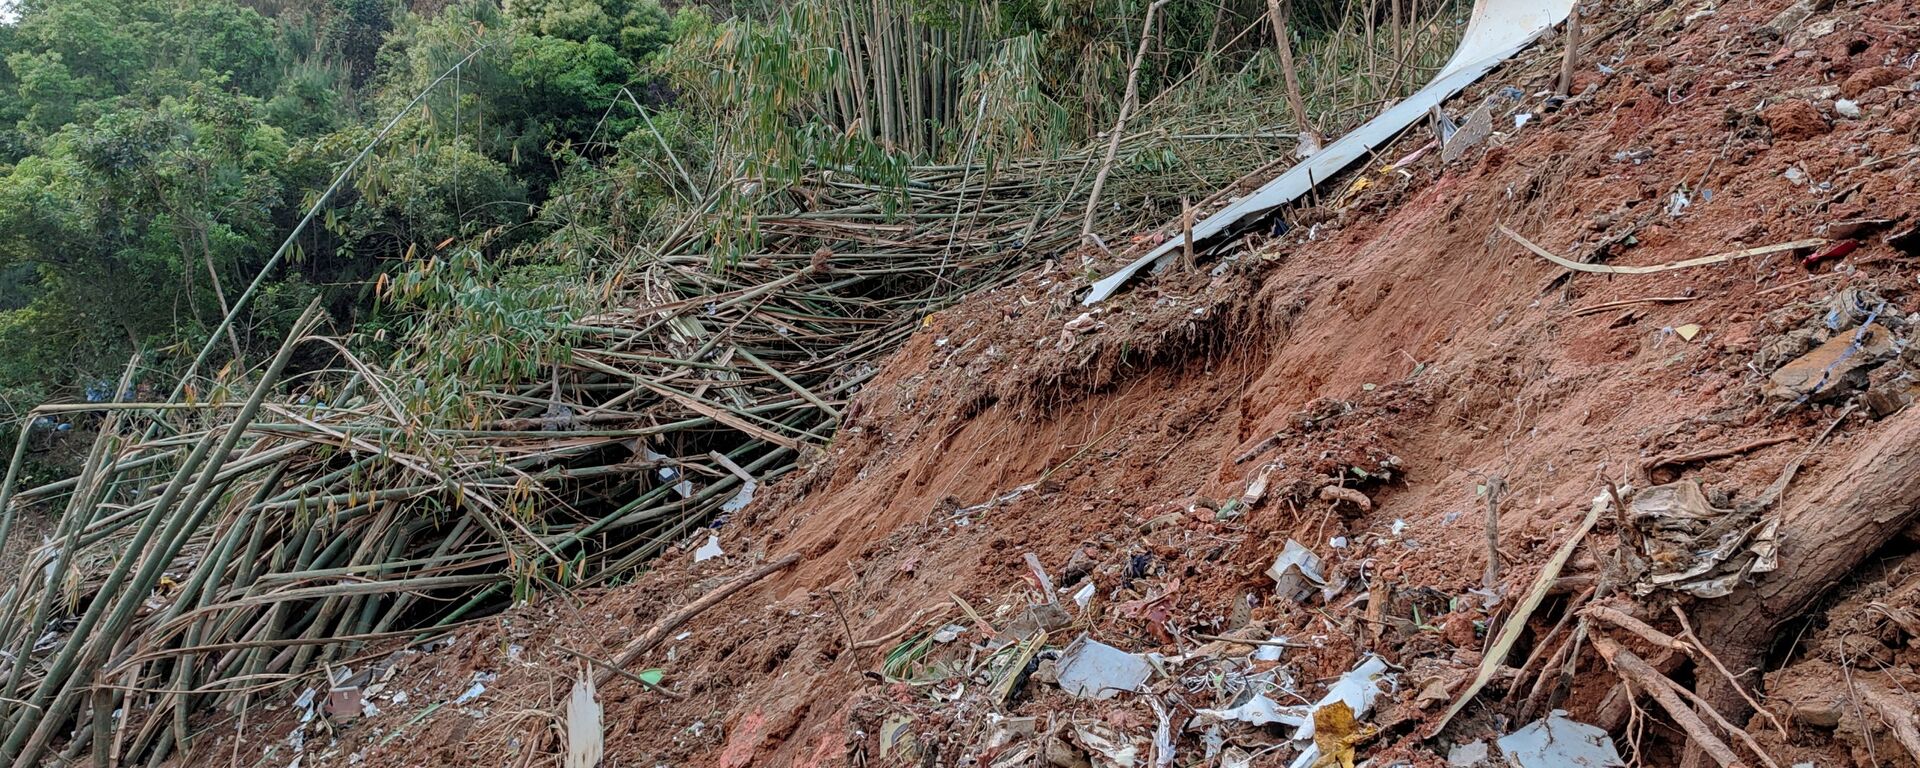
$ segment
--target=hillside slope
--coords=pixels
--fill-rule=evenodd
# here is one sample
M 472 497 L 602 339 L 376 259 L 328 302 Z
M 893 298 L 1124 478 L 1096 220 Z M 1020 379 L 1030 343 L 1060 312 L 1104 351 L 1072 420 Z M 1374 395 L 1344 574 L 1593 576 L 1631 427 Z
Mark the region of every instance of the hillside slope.
M 1115 256 L 1076 253 L 934 317 L 860 395 L 832 450 L 713 532 L 725 555 L 697 562 L 689 545 L 625 587 L 522 607 L 428 652 L 401 653 L 367 717 L 298 726 L 298 706 L 213 724 L 192 755 L 287 764 L 298 741 L 307 765 L 554 765 L 564 749 L 556 735 L 583 655 L 608 660 L 658 622 L 760 564 L 797 553 L 799 561 L 669 629 L 633 669 L 662 668 L 668 696 L 616 676 L 601 685 L 608 765 L 1118 765 L 1090 741 L 1136 742 L 1144 765 L 1165 712 L 1176 765 L 1290 763 L 1289 728 L 1218 722 L 1194 710 L 1231 705 L 1249 673 L 1274 666 L 1207 636 L 1287 637 L 1279 665 L 1309 702 L 1369 652 L 1395 665 L 1398 685 L 1365 720 L 1381 730 L 1358 749 L 1377 764 L 1440 764 L 1449 746 L 1509 731 L 1553 706 L 1607 728 L 1640 765 L 1677 765 L 1687 740 L 1657 706 L 1610 695 L 1620 679 L 1588 642 L 1567 650 L 1572 603 L 1613 605 L 1677 636 L 1674 604 L 1707 626 L 1757 591 L 1743 581 L 1725 598 L 1633 593 L 1634 557 L 1647 535 L 1609 514 L 1585 537 L 1493 682 L 1434 740 L 1421 739 L 1475 672 L 1495 631 L 1608 486 L 1696 480 L 1718 508 L 1753 502 L 1799 457 L 1805 462 L 1780 502 L 1779 571 L 1754 576 L 1768 588 L 1840 562 L 1832 613 L 1777 615 L 1785 642 L 1744 648 L 1769 674 L 1761 703 L 1787 727 L 1757 715 L 1747 730 L 1778 763 L 1913 765 L 1894 725 L 1920 672 L 1910 600 L 1918 566 L 1911 538 L 1857 552 L 1810 551 L 1804 500 L 1850 494 L 1880 449 L 1914 429 L 1909 400 L 1919 243 L 1896 236 L 1920 222 L 1920 6 L 1885 0 L 1797 12 L 1784 0 L 1590 6 L 1571 100 L 1549 110 L 1562 44 L 1551 39 L 1449 105 L 1456 117 L 1490 101 L 1494 135 L 1449 164 L 1416 127 L 1358 176 L 1322 186 L 1321 203 L 1137 285 L 1086 315 L 1075 294 Z M 1063 692 L 1056 652 L 1082 633 L 1125 651 L 1172 656 L 1139 693 L 1088 701 Z M 1571 274 L 1498 232 L 1503 225 L 1554 254 L 1618 266 L 1651 265 L 1813 237 L 1822 246 L 1649 274 Z M 1277 595 L 1267 569 L 1291 538 L 1321 557 L 1330 587 L 1298 601 Z M 1712 668 L 1613 628 L 1613 640 L 1713 699 Z M 1809 715 L 1808 700 L 1866 686 L 1897 713 L 1834 702 Z M 1488 487 L 1498 490 L 1499 568 L 1486 592 Z M 1787 392 L 1772 373 L 1811 365 L 1818 383 Z M 1887 530 L 1906 525 L 1914 510 L 1896 504 L 1873 510 Z M 1828 339 L 1841 339 L 1837 359 L 1795 360 Z M 1806 257 L 1849 238 L 1858 249 L 1809 265 Z M 991 642 L 1031 624 L 1048 630 L 1011 646 Z M 1059 594 L 1043 595 L 1030 554 Z

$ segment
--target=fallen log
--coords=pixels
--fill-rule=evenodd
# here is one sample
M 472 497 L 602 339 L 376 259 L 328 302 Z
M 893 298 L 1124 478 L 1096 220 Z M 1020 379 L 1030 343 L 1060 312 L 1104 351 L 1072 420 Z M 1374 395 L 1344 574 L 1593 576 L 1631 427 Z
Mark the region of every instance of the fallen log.
M 1754 584 L 1725 597 L 1696 605 L 1696 635 L 1731 669 L 1748 679 L 1741 682 L 1758 690 L 1761 657 L 1780 625 L 1799 616 L 1831 587 L 1839 583 L 1858 565 L 1919 519 L 1920 503 L 1920 411 L 1909 409 L 1885 421 L 1876 433 L 1862 440 L 1845 465 L 1819 474 L 1819 481 L 1781 505 L 1779 568 L 1758 578 Z M 1701 675 L 1697 691 L 1704 700 L 1737 723 L 1752 714 L 1735 682 L 1721 676 Z M 1690 750 L 1687 765 L 1700 765 L 1700 755 Z

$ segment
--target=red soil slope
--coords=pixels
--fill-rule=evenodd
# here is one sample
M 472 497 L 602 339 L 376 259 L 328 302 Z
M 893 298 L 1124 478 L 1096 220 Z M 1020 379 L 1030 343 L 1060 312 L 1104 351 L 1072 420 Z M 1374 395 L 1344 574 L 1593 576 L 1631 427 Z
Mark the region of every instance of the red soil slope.
M 697 564 L 681 550 L 626 587 L 519 608 L 431 653 L 409 657 L 386 687 L 410 697 L 308 742 L 306 765 L 556 765 L 554 732 L 579 661 L 562 647 L 604 658 L 678 607 L 769 558 L 798 551 L 800 563 L 702 613 L 635 667 L 662 667 L 673 700 L 619 678 L 602 687 L 609 766 L 885 765 L 879 730 L 908 717 L 929 765 L 992 764 L 990 713 L 1037 716 L 1038 741 L 1076 722 L 1150 736 L 1158 715 L 1138 696 L 1086 702 L 1027 679 L 1003 705 L 966 673 L 967 647 L 1010 625 L 1039 598 L 1025 556 L 1032 552 L 1060 587 L 1094 584 L 1092 603 L 1048 636 L 1055 649 L 1082 632 L 1129 651 L 1175 654 L 1253 621 L 1296 642 L 1284 658 L 1309 699 L 1367 651 L 1405 668 L 1360 755 L 1436 764 L 1446 744 L 1496 733 L 1528 692 L 1501 676 L 1439 741 L 1418 738 L 1480 661 L 1486 637 L 1610 479 L 1644 486 L 1649 459 L 1785 437 L 1785 442 L 1655 472 L 1654 482 L 1682 474 L 1737 500 L 1755 495 L 1837 415 L 1844 400 L 1794 405 L 1761 394 L 1782 336 L 1816 323 L 1836 294 L 1868 289 L 1899 313 L 1916 311 L 1916 261 L 1881 236 L 1920 221 L 1920 92 L 1914 91 L 1920 5 L 1844 0 L 1774 35 L 1765 28 L 1789 0 L 1592 6 L 1573 101 L 1547 112 L 1561 49 L 1552 39 L 1457 102 L 1469 105 L 1509 84 L 1527 95 L 1495 113 L 1496 137 L 1449 166 L 1431 151 L 1397 172 L 1378 173 L 1431 138 L 1418 128 L 1387 151 L 1352 195 L 1343 179 L 1283 237 L 1251 236 L 1138 285 L 1083 318 L 1074 296 L 1094 271 L 1072 257 L 933 317 L 861 395 L 831 450 L 717 531 L 727 556 Z M 1839 238 L 1833 224 L 1862 217 L 1894 221 L 1847 256 L 1811 267 L 1784 253 L 1650 275 L 1571 275 L 1496 233 L 1504 224 L 1556 254 L 1641 266 L 1808 237 Z M 1676 762 L 1676 730 L 1601 703 L 1617 680 L 1589 649 L 1558 705 L 1637 744 L 1646 765 Z M 1900 749 L 1870 717 L 1823 728 L 1791 718 L 1786 739 L 1755 723 L 1777 760 L 1898 764 Z M 940 651 L 962 674 L 926 687 L 880 680 L 884 655 L 909 634 L 951 623 L 967 631 Z M 1279 601 L 1264 570 L 1290 537 L 1313 549 L 1348 586 L 1329 600 Z M 238 752 L 223 720 L 188 759 L 290 758 L 285 710 L 249 720 Z M 1823 622 L 1778 656 L 1789 692 L 1835 685 L 1846 673 L 1822 651 Z M 1828 482 L 1884 424 L 1859 407 L 1809 460 L 1802 482 Z M 1503 477 L 1501 601 L 1489 611 L 1478 594 L 1487 560 L 1482 484 Z M 1202 725 L 1177 727 L 1212 700 L 1161 678 L 1174 710 L 1178 764 L 1203 764 Z M 1618 540 L 1609 520 L 1573 556 L 1571 589 L 1601 572 Z M 1912 580 L 1900 550 L 1857 575 L 1886 593 Z M 1873 654 L 1880 668 L 1911 676 L 1916 658 L 1897 633 Z M 1225 735 L 1241 746 L 1281 743 L 1285 732 L 1238 725 Z M 420 713 L 465 691 L 477 670 L 499 674 L 479 699 Z M 1268 490 L 1256 505 L 1217 513 L 1264 471 Z M 1557 621 L 1558 596 L 1535 621 L 1536 638 Z M 1795 704 L 1778 691 L 1767 707 L 1790 715 Z M 1284 765 L 1292 752 L 1280 748 L 1254 763 Z M 1358 490 L 1364 506 L 1322 488 Z

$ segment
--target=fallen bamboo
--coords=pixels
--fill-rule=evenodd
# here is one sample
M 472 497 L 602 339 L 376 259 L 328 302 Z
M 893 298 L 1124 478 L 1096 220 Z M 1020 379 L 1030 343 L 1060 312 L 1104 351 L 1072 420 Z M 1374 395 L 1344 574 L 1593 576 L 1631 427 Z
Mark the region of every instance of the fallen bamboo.
M 1504 662 L 1513 645 L 1519 638 L 1532 614 L 1540 605 L 1574 551 L 1610 504 L 1604 494 L 1594 500 L 1590 509 L 1535 578 L 1533 584 L 1494 636 L 1475 677 L 1460 693 L 1446 712 L 1427 729 L 1422 738 L 1432 739 L 1479 694 Z

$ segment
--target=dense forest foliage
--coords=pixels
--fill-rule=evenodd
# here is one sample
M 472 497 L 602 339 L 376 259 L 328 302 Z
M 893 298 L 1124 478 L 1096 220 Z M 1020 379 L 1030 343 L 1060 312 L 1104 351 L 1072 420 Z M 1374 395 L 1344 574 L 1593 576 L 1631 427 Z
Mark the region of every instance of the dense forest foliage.
M 1159 110 L 1158 131 L 1193 131 L 1196 149 L 1237 160 L 1208 164 L 1164 151 L 1125 159 L 1163 182 L 1127 200 L 1161 214 L 1254 166 L 1249 141 L 1281 151 L 1297 133 L 1283 109 L 1266 0 L 1160 4 L 1149 28 L 1147 0 L 826 0 L 678 3 L 647 0 L 20 0 L 0 35 L 0 408 L 15 415 L 46 399 L 103 395 L 133 352 L 144 351 L 140 382 L 161 388 L 204 341 L 218 344 L 215 362 L 273 346 L 309 299 L 321 296 L 337 333 L 352 330 L 355 347 L 388 357 L 470 351 L 444 369 L 477 377 L 526 372 L 557 323 L 592 300 L 585 281 L 673 233 L 693 232 L 718 269 L 756 244 L 755 217 L 785 204 L 782 182 L 825 166 L 911 198 L 904 171 L 911 163 L 983 163 L 1056 152 L 1095 140 L 1116 118 L 1142 32 L 1150 35 L 1136 75 L 1141 111 Z M 1442 38 L 1457 24 L 1446 4 L 1383 0 L 1366 7 L 1324 0 L 1291 9 L 1314 115 L 1369 108 L 1415 80 L 1420 62 L 1375 60 L 1374 25 Z M 318 214 L 244 307 L 234 304 L 309 210 Z M 318 193 L 399 114 L 399 119 L 338 193 L 315 208 Z M 1338 75 L 1363 68 L 1382 74 L 1371 86 Z M 237 322 L 213 338 L 230 312 Z

